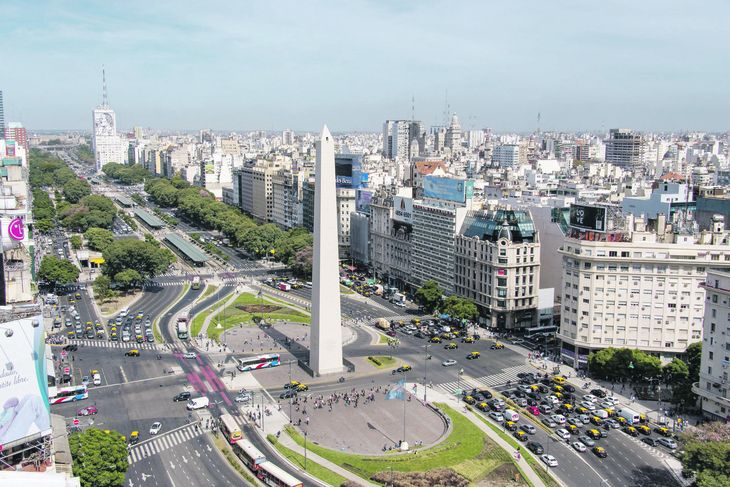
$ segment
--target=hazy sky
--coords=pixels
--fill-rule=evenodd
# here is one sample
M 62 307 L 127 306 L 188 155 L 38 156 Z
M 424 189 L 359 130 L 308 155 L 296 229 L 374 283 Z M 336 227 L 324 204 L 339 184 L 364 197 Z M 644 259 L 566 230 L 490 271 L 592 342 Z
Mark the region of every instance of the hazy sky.
M 0 44 L 5 60 L 0 79 L 8 120 L 19 120 L 32 129 L 90 129 L 92 108 L 101 102 L 101 65 L 106 65 L 109 99 L 122 129 L 137 125 L 162 129 L 273 129 L 318 130 L 324 122 L 334 131 L 379 131 L 386 118 L 411 118 L 411 97 L 415 96 L 415 117 L 430 125 L 443 123 L 447 94 L 450 110 L 459 114 L 464 129 L 490 127 L 497 131 L 527 131 L 535 128 L 537 112 L 541 112 L 543 130 L 587 130 L 621 126 L 644 130 L 727 130 L 730 110 L 730 5 L 729 1 L 565 0 L 451 2 L 301 1 L 67 1 L 3 0 L 0 9 Z

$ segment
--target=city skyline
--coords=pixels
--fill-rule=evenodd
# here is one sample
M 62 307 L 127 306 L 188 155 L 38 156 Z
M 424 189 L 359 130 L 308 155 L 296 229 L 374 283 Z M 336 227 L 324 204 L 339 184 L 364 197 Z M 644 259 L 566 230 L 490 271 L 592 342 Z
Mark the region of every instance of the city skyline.
M 339 131 L 378 132 L 384 118 L 410 118 L 415 97 L 415 117 L 427 126 L 444 124 L 447 112 L 458 113 L 464 130 L 490 127 L 496 131 L 528 132 L 537 129 L 537 113 L 542 113 L 540 128 L 547 131 L 607 130 L 612 127 L 629 127 L 642 131 L 724 131 L 730 99 L 722 84 L 730 69 L 720 62 L 729 5 L 710 1 L 703 10 L 665 2 L 613 2 L 599 7 L 564 1 L 545 5 L 535 2 L 516 12 L 501 4 L 466 3 L 446 8 L 438 3 L 404 4 L 353 3 L 344 11 L 326 3 L 227 6 L 225 11 L 213 5 L 201 12 L 179 7 L 179 3 L 114 5 L 40 3 L 30 8 L 20 2 L 9 2 L 0 23 L 14 46 L 16 70 L 9 70 L 3 80 L 6 120 L 18 120 L 31 129 L 89 129 L 88 111 L 101 103 L 101 65 L 106 65 L 110 105 L 117 113 L 120 127 L 147 126 L 167 130 L 191 130 L 208 127 L 217 130 L 295 130 L 316 132 L 323 122 Z

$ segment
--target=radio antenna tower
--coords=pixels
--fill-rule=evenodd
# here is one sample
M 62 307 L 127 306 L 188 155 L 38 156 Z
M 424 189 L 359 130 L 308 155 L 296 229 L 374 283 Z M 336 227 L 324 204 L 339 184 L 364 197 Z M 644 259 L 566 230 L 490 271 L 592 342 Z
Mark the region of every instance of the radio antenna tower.
M 103 64 L 102 68 L 103 90 L 103 94 L 102 107 L 107 108 L 108 106 L 108 98 L 106 81 L 105 76 L 105 68 Z
M 415 119 L 415 98 L 413 94 L 412 97 L 412 106 L 411 121 L 414 121 Z
M 541 118 L 541 114 L 542 113 L 538 112 L 537 117 L 537 135 L 539 136 L 541 132 L 540 131 Z

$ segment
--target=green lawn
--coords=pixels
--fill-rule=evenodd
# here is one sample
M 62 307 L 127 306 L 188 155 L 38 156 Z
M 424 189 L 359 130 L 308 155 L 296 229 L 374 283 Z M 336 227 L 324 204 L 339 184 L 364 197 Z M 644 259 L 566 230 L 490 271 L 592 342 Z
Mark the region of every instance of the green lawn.
M 439 468 L 451 468 L 471 481 L 475 482 L 485 477 L 496 468 L 507 462 L 511 462 L 510 454 L 503 451 L 465 417 L 444 404 L 436 404 L 451 420 L 453 428 L 449 437 L 433 447 L 421 450 L 416 454 L 395 454 L 383 456 L 362 456 L 328 449 L 318 445 L 311 445 L 309 448 L 318 455 L 364 478 L 369 478 L 376 473 L 388 471 L 391 467 L 394 471 L 409 472 L 421 472 Z M 303 446 L 304 440 L 294 428 L 288 427 L 285 429 L 299 445 Z
M 310 457 L 306 461 L 306 470 L 304 466 L 305 465 L 304 456 L 299 454 L 279 443 L 274 435 L 268 435 L 267 439 L 281 454 L 291 462 L 315 477 L 325 482 L 330 485 L 339 486 L 348 481 L 348 479 L 343 477 L 321 465 L 312 461 Z
M 542 480 L 547 487 L 561 487 L 544 469 L 543 465 L 539 462 L 531 455 L 526 452 L 522 455 L 533 470 Z M 478 418 L 489 427 L 498 434 L 514 448 L 521 447 L 524 446 L 508 434 L 502 431 L 499 427 L 492 423 L 480 414 L 476 413 L 475 414 Z
M 203 300 L 213 293 L 218 289 L 218 285 L 209 285 L 211 284 L 207 285 L 205 289 L 201 295 L 196 301 L 201 301 Z
M 369 362 L 376 367 L 381 369 L 391 367 L 397 362 L 393 357 L 387 356 L 373 356 L 368 358 Z M 375 363 L 372 359 L 376 359 L 380 364 Z
M 271 302 L 264 295 L 261 299 L 250 293 L 243 293 L 238 296 L 234 302 L 229 305 L 212 319 L 207 331 L 209 337 L 216 340 L 224 330 L 237 326 L 241 323 L 248 324 L 253 323 L 254 317 L 262 317 L 268 322 L 280 320 L 303 323 L 311 323 L 311 317 L 297 310 L 281 306 L 279 309 L 271 312 L 257 313 L 251 313 L 238 308 L 237 306 L 256 305 L 273 305 L 280 306 L 278 303 Z M 216 327 L 219 322 L 223 328 Z
M 351 294 L 355 294 L 355 292 L 345 286 L 341 284 L 340 285 L 340 290 L 342 294 L 351 295 Z

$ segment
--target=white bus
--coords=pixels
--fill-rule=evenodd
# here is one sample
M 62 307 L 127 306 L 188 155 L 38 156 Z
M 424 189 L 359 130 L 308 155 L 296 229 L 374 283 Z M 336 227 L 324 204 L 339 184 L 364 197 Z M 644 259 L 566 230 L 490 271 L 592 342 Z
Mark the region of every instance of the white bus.
M 271 354 L 267 354 L 251 357 L 237 359 L 238 363 L 237 369 L 242 372 L 255 370 L 263 368 L 279 366 L 281 364 L 280 359 L 280 355 L 276 352 Z

